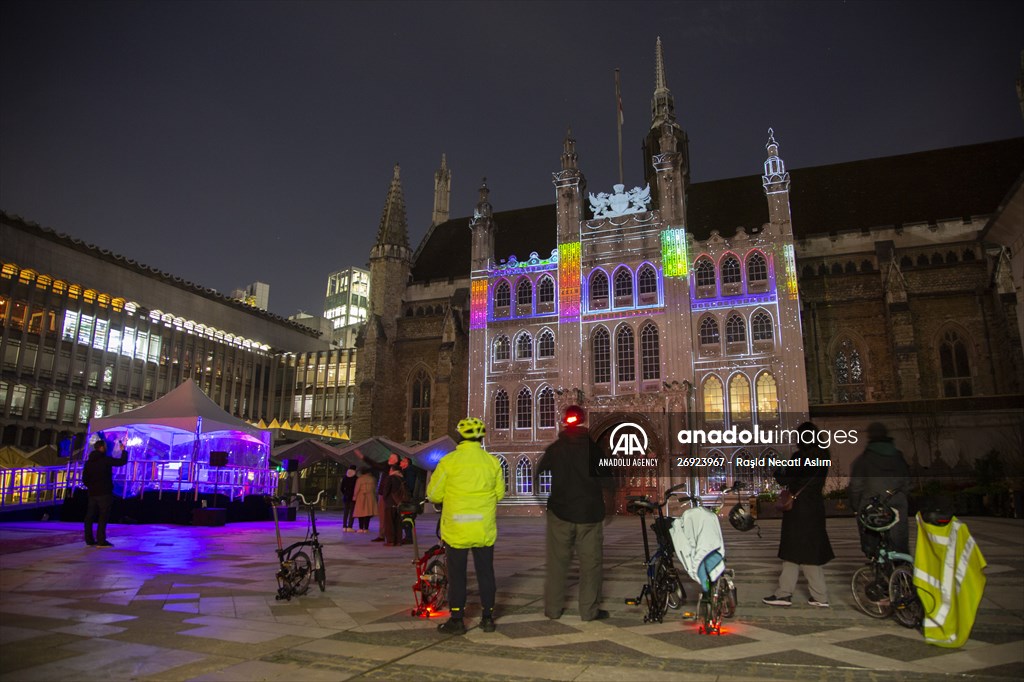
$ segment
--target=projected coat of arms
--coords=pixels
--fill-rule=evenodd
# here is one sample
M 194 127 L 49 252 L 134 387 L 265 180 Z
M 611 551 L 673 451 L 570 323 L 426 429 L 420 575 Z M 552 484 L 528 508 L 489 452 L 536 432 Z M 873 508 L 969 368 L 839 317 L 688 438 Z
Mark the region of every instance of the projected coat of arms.
M 589 193 L 589 201 L 595 218 L 614 217 L 630 214 L 639 213 L 647 211 L 650 200 L 650 188 L 649 184 L 643 188 L 635 187 L 627 192 L 624 184 L 614 184 L 612 193 L 601 192 L 596 195 Z

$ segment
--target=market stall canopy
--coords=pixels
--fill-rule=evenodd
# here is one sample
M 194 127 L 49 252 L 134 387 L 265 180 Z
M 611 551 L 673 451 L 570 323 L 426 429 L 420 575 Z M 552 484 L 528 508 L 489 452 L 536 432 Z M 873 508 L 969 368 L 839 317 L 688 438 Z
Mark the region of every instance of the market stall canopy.
M 0 448 L 0 468 L 21 468 L 39 466 L 39 465 L 26 456 L 27 455 L 17 448 L 13 446 L 4 446 Z
M 272 459 L 279 463 L 285 460 L 295 460 L 299 462 L 299 470 L 303 469 L 325 460 L 334 461 L 346 467 L 353 465 L 359 466 L 363 461 L 353 453 L 341 453 L 338 448 L 333 447 L 316 439 L 305 439 L 300 441 L 278 447 L 272 453 Z
M 383 437 L 374 437 L 337 449 L 341 455 L 349 455 L 376 463 L 384 463 L 393 452 L 400 457 L 408 457 L 415 466 L 425 470 L 432 471 L 436 466 L 441 457 L 455 448 L 455 443 L 448 435 L 425 443 L 414 445 L 403 445 Z
M 118 427 L 149 425 L 202 434 L 220 431 L 235 431 L 262 438 L 262 430 L 228 413 L 211 400 L 192 379 L 188 379 L 163 397 L 142 407 L 107 417 L 95 418 L 90 421 L 90 433 Z

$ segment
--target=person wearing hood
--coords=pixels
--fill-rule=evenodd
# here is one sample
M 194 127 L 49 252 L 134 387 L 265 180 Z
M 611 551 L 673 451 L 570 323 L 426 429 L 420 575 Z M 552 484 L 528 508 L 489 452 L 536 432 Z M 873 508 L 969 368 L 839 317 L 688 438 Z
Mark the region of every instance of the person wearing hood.
M 907 493 L 910 483 L 909 469 L 901 451 L 895 447 L 885 425 L 876 421 L 868 426 L 868 444 L 865 451 L 852 463 L 849 490 L 850 507 L 859 514 L 877 495 L 882 502 L 892 492 L 887 504 L 899 511 L 899 522 L 888 532 L 892 550 L 909 554 L 908 507 Z M 858 524 L 862 550 L 870 558 L 877 550 L 880 539 L 877 533 L 869 530 Z
M 546 471 L 551 471 L 551 491 L 547 502 L 546 543 L 546 565 L 544 595 L 544 612 L 549 619 L 558 619 L 563 614 L 567 578 L 574 550 L 579 562 L 579 618 L 584 621 L 607 619 L 610 613 L 601 608 L 603 575 L 603 523 L 606 513 L 605 495 L 611 479 L 594 477 L 591 462 L 601 457 L 602 452 L 584 425 L 586 414 L 581 407 L 574 405 L 566 409 L 562 420 L 563 428 L 555 442 L 548 446 L 537 467 L 537 476 Z

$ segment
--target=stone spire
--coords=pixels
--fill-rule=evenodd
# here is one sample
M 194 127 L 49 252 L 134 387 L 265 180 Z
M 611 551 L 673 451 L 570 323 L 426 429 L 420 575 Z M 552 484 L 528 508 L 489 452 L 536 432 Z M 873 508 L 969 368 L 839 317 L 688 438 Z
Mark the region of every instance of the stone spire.
M 562 164 L 562 170 L 567 170 L 578 169 L 578 156 L 575 149 L 575 139 L 573 138 L 571 128 L 567 130 L 566 136 L 563 142 L 563 153 L 561 158 Z
M 376 244 L 377 246 L 390 245 L 400 246 L 409 249 L 409 243 L 406 211 L 400 176 L 400 166 L 396 163 L 394 167 L 393 176 L 387 195 L 379 227 Z
M 441 164 L 440 168 L 435 172 L 434 202 L 432 220 L 432 225 L 437 225 L 446 222 L 449 218 L 450 197 L 451 185 L 451 172 L 446 163 L 446 155 L 442 153 Z
M 486 183 L 486 178 L 483 178 L 479 191 L 479 199 L 474 209 L 473 217 L 469 220 L 469 226 L 472 233 L 471 260 L 471 268 L 474 273 L 486 270 L 494 258 L 494 245 L 495 225 L 493 217 L 493 208 L 489 201 L 489 189 Z
M 655 89 L 652 101 L 652 114 L 651 129 L 658 129 L 665 122 L 675 122 L 674 103 L 673 97 L 667 86 L 665 72 L 663 52 L 661 41 L 659 36 L 656 43 L 656 78 Z

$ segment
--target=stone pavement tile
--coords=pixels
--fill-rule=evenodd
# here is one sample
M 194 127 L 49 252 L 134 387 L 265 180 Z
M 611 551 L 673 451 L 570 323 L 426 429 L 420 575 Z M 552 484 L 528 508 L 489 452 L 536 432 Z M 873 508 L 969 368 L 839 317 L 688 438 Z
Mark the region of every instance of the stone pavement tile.
M 197 661 L 165 670 L 159 673 L 140 677 L 139 680 L 145 682 L 180 682 L 184 680 L 191 680 L 206 674 L 219 671 L 241 663 L 241 659 L 225 656 L 207 656 Z M 251 682 L 247 678 L 244 682 Z
M 356 642 L 346 642 L 335 640 L 317 640 L 296 646 L 293 650 L 310 652 L 323 655 L 374 660 L 392 660 L 400 658 L 412 653 L 416 649 L 409 647 L 404 647 L 373 645 Z
M 294 682 L 300 680 L 304 682 L 330 682 L 347 679 L 357 673 L 346 674 L 339 671 L 327 669 L 306 668 L 291 664 L 285 664 L 262 661 L 247 661 L 233 665 L 229 665 L 219 670 L 205 673 L 191 678 L 189 682 L 248 682 L 258 680 L 264 682 Z
M 973 675 L 979 675 L 999 677 L 1004 677 L 1012 679 L 1024 679 L 1024 662 L 1016 662 L 993 667 L 983 668 L 972 672 Z
M 278 635 L 259 631 L 235 627 L 211 626 L 207 626 L 179 632 L 180 635 L 208 638 L 240 643 L 261 643 L 277 639 Z
M 824 669 L 844 667 L 852 667 L 849 663 L 839 667 L 835 660 L 800 650 L 786 650 L 736 660 L 746 660 L 763 664 L 773 664 L 807 666 L 818 666 Z
M 164 610 L 168 611 L 192 614 L 199 614 L 199 601 L 189 601 L 187 602 L 183 602 L 167 603 L 162 606 Z
M 336 633 L 324 639 L 346 642 L 355 642 L 374 645 L 419 648 L 440 642 L 447 637 L 435 629 L 439 622 L 434 624 L 434 628 L 410 631 L 396 630 L 388 630 L 380 632 L 366 633 L 362 632 L 357 628 Z
M 1024 624 L 1021 627 L 996 630 L 994 629 L 973 627 L 970 637 L 971 640 L 990 644 L 999 644 L 1016 641 L 1024 640 Z
M 836 646 L 904 661 L 914 661 L 926 658 L 946 655 L 957 650 L 928 645 L 923 639 L 909 640 L 905 638 L 886 635 L 879 635 L 870 637 L 845 641 L 836 643 Z
M 685 670 L 684 666 L 670 670 L 644 670 L 641 677 L 636 668 L 596 665 L 589 665 L 575 680 L 579 682 L 622 682 L 626 680 L 636 680 L 641 679 L 656 682 L 661 680 L 670 681 L 701 682 L 715 682 L 721 678 L 718 673 L 704 674 L 694 674 Z M 741 682 L 736 678 L 730 677 L 728 682 Z M 748 682 L 754 682 L 755 678 L 751 678 Z
M 721 647 L 731 647 L 736 645 L 753 643 L 757 640 L 732 633 L 728 625 L 723 626 L 723 631 L 721 635 L 708 635 L 699 633 L 697 624 L 693 623 L 675 632 L 651 635 L 651 638 L 673 646 L 689 650 L 703 650 Z
M 511 677 L 522 677 L 555 680 L 572 680 L 582 673 L 586 666 L 563 663 L 553 663 L 531 660 L 518 660 L 514 666 L 510 666 L 507 659 L 495 658 L 449 650 L 443 651 L 434 647 L 419 651 L 403 659 L 401 664 L 431 669 L 420 672 L 425 677 L 433 680 L 435 669 L 449 673 L 460 673 L 464 677 L 471 674 L 475 680 L 479 674 L 492 675 L 499 672 Z
M 513 623 L 506 624 L 504 618 L 497 621 L 500 625 L 500 630 L 503 635 L 510 638 L 541 637 L 568 634 L 575 634 L 580 631 L 558 621 L 551 620 Z
M 64 658 L 77 656 L 78 652 L 63 648 L 64 645 L 83 640 L 82 637 L 65 633 L 56 634 L 44 633 L 41 637 L 27 638 L 20 641 L 14 646 L 5 646 L 0 649 L 0 680 L 6 679 L 19 680 L 19 676 L 13 672 L 31 669 Z
M 0 646 L 8 647 L 8 650 L 13 651 L 7 645 L 23 640 L 47 635 L 47 631 L 29 628 L 5 625 L 0 625 Z
M 89 639 L 65 646 L 59 655 L 51 656 L 47 662 L 0 676 L 0 680 L 17 680 L 21 682 L 49 682 L 66 679 L 113 680 L 134 679 L 199 660 L 201 656 L 194 653 L 144 645 L 116 642 L 100 639 Z M 66 653 L 73 654 L 66 657 L 60 657 Z
M 58 632 L 86 637 L 105 637 L 123 632 L 126 628 L 107 625 L 101 623 L 87 622 L 83 622 L 77 624 L 54 629 L 53 632 Z
M 125 632 L 110 636 L 109 639 L 118 641 L 160 646 L 168 648 L 201 654 L 254 659 L 273 651 L 284 649 L 306 642 L 308 638 L 286 635 L 273 638 L 256 642 L 241 642 L 218 638 L 186 635 L 179 632 L 127 630 Z

